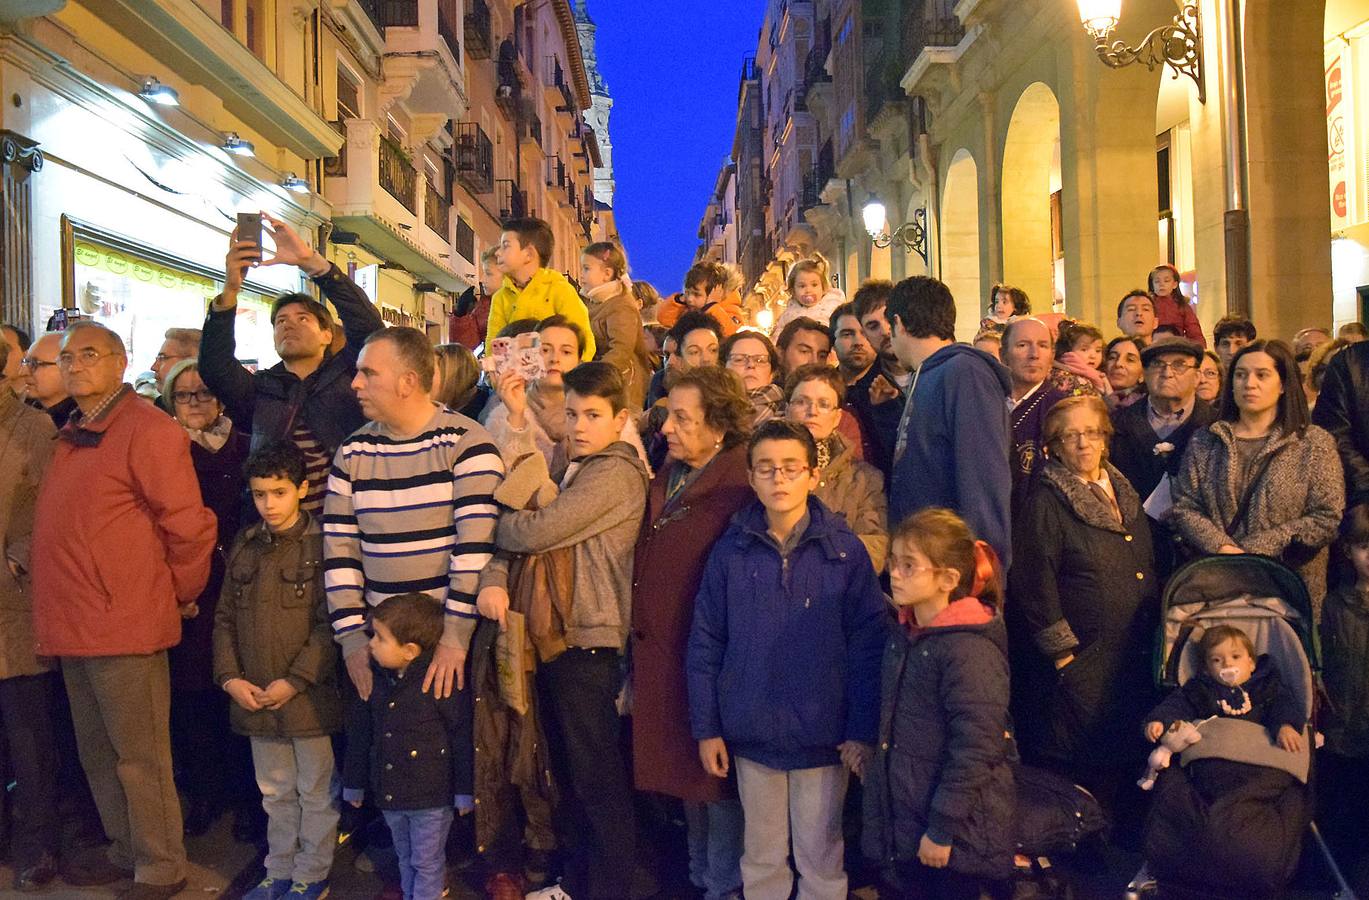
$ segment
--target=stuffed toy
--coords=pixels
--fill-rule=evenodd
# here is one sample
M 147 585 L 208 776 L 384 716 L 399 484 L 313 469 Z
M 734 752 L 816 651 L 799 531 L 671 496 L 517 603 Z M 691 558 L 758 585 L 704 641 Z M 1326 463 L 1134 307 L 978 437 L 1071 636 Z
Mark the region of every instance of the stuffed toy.
M 1160 772 L 1169 767 L 1172 757 L 1203 739 L 1199 729 L 1203 722 L 1195 723 L 1184 720 L 1175 720 L 1160 737 L 1158 744 L 1148 757 L 1148 767 L 1144 777 L 1137 782 L 1140 789 L 1148 791 L 1152 789 Z

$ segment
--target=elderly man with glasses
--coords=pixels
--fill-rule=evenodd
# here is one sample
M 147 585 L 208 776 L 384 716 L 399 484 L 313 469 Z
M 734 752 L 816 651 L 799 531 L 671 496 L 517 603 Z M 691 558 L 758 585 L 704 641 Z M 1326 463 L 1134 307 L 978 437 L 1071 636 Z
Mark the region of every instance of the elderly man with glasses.
M 57 429 L 63 428 L 77 408 L 76 401 L 70 397 L 66 390 L 57 362 L 62 333 L 47 333 L 35 340 L 20 361 L 18 379 L 16 388 L 25 401 L 47 413 Z
M 1180 338 L 1147 347 L 1141 355 L 1147 392 L 1147 399 L 1114 411 L 1113 422 L 1115 430 L 1110 449 L 1110 460 L 1136 489 L 1143 502 L 1154 495 L 1146 509 L 1152 520 L 1157 571 L 1163 578 L 1171 572 L 1176 563 L 1172 536 L 1167 524 L 1169 481 L 1177 476 L 1180 463 L 1191 436 L 1215 422 L 1217 412 L 1197 397 L 1198 371 L 1203 359 L 1203 349 L 1195 343 Z
M 206 585 L 216 538 L 214 515 L 203 505 L 184 428 L 149 404 L 138 402 L 123 378 L 128 362 L 122 339 L 104 326 L 83 321 L 63 333 L 56 363 L 66 389 L 78 408 L 62 430 L 37 500 L 33 540 L 33 609 L 37 653 L 59 659 L 72 710 L 80 757 L 110 843 L 107 861 L 81 873 L 80 883 L 94 885 L 134 878 L 134 885 L 121 895 L 129 900 L 164 900 L 185 887 L 186 864 L 180 805 L 173 779 L 169 732 L 170 691 L 167 649 L 181 640 L 181 616 Z

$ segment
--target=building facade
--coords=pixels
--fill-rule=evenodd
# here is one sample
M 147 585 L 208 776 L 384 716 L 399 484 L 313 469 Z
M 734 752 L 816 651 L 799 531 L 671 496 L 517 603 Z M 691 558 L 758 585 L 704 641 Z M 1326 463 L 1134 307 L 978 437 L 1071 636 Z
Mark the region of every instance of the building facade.
M 496 243 L 502 218 L 531 213 L 551 221 L 559 245 L 551 266 L 572 272 L 583 244 L 605 233 L 608 216 L 594 200 L 592 172 L 601 157 L 584 115 L 593 105 L 569 0 L 329 0 L 39 0 L 0 10 L 0 85 L 8 99 L 0 118 L 4 242 L 0 252 L 0 319 L 39 332 L 58 309 L 99 319 L 121 333 L 131 350 L 130 376 L 149 367 L 167 327 L 197 327 L 222 284 L 225 249 L 238 212 L 263 210 L 297 228 L 367 289 L 389 324 L 413 325 L 442 340 L 451 299 L 476 281 L 479 251 Z M 275 363 L 269 315 L 270 299 L 286 290 L 313 290 L 297 271 L 271 266 L 251 271 L 238 316 L 239 356 L 257 366 Z
M 616 187 L 612 159 L 612 145 L 609 128 L 609 120 L 613 104 L 612 96 L 598 66 L 596 43 L 597 39 L 597 26 L 590 18 L 587 7 L 587 0 L 575 0 L 576 26 L 589 83 L 592 105 L 586 112 L 586 122 L 595 133 L 598 143 L 602 164 L 595 167 L 593 172 L 595 197 L 598 202 L 611 209 L 613 205 Z
M 1111 328 L 1118 300 L 1162 261 L 1176 264 L 1206 329 L 1227 312 L 1249 314 L 1265 335 L 1289 337 L 1297 328 L 1363 319 L 1369 290 L 1369 194 L 1363 177 L 1369 158 L 1369 71 L 1360 48 L 1369 14 L 1366 0 L 1315 0 L 1286 5 L 1266 0 L 1201 0 L 1195 4 L 1197 66 L 1188 74 L 1167 66 L 1105 66 L 1073 0 L 814 0 L 778 5 L 788 16 L 812 15 L 810 54 L 826 54 L 821 65 L 803 67 L 802 94 L 816 125 L 817 155 L 797 205 L 811 234 L 791 224 L 785 191 L 737 161 L 738 222 L 759 217 L 741 204 L 763 187 L 765 260 L 747 268 L 750 284 L 764 284 L 765 272 L 812 248 L 831 258 L 847 291 L 864 279 L 930 272 L 948 282 L 957 297 L 964 340 L 982 316 L 989 285 L 1006 280 L 1027 289 L 1036 310 L 1057 309 Z M 1173 0 L 1130 0 L 1108 39 L 1133 43 L 1184 14 Z M 921 223 L 926 237 L 916 248 L 874 246 L 861 212 L 873 198 L 886 209 L 885 231 Z M 790 117 L 782 107 L 767 110 L 766 123 Z M 759 73 L 783 85 L 785 72 Z M 771 51 L 764 30 L 758 57 Z

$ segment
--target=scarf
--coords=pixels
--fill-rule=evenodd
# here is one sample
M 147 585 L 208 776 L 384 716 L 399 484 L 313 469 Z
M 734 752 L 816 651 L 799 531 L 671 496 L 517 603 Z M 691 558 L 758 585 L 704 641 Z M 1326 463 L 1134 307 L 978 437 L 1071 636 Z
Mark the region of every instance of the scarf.
M 566 435 L 565 406 L 565 393 L 563 387 L 549 385 L 543 378 L 527 388 L 527 399 L 528 407 L 553 443 L 560 443 Z
M 1080 354 L 1071 351 L 1061 355 L 1055 362 L 1054 365 L 1084 379 L 1094 386 L 1104 397 L 1113 392 L 1110 383 L 1102 372 L 1083 363 Z
M 767 421 L 781 417 L 783 412 L 783 390 L 776 384 L 770 383 L 748 393 L 753 407 L 753 414 L 752 427 L 754 428 Z
M 88 427 L 102 422 L 123 397 L 133 393 L 133 387 L 124 383 L 117 391 L 107 397 L 87 416 L 79 408 L 73 412 L 67 423 L 59 433 L 59 437 L 78 447 L 94 448 L 100 445 L 104 435 L 104 429 L 94 430 Z
M 186 432 L 192 441 L 212 453 L 218 452 L 227 442 L 233 427 L 232 421 L 225 415 L 220 415 L 207 429 L 198 429 L 186 428 Z
M 835 433 L 826 439 L 817 442 L 818 458 L 818 469 L 825 469 L 829 466 L 833 458 L 838 455 L 836 449 Z
M 631 293 L 632 282 L 627 276 L 610 281 L 584 292 L 584 297 L 592 302 L 597 304 L 613 297 L 620 291 Z

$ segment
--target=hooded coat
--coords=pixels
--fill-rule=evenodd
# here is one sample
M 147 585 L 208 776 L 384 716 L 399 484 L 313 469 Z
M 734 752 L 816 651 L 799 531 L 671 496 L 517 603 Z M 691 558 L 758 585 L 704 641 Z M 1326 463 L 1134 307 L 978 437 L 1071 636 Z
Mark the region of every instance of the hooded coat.
M 0 680 L 21 676 L 38 674 L 49 669 L 47 663 L 38 659 L 35 650 L 31 587 L 29 575 L 32 531 L 36 498 L 55 446 L 55 429 L 46 414 L 24 404 L 6 385 L 0 383 L 0 558 L 0 640 Z M 11 572 L 9 562 L 16 564 L 22 573 L 16 578 Z
M 806 527 L 786 556 L 769 534 L 765 510 L 758 499 L 739 511 L 710 554 L 696 603 L 689 641 L 687 672 L 692 733 L 696 740 L 722 736 L 732 754 L 781 771 L 839 765 L 838 745 L 848 740 L 871 744 L 875 737 L 879 699 L 879 670 L 885 618 L 883 595 L 864 548 L 842 519 L 809 496 Z
M 725 781 L 706 774 L 699 759 L 697 744 L 690 732 L 684 657 L 706 558 L 735 513 L 755 497 L 747 480 L 747 453 L 744 443 L 721 450 L 673 499 L 666 500 L 667 485 L 677 461 L 662 468 L 650 485 L 646 511 L 635 548 L 631 643 L 633 710 L 633 758 L 635 787 L 695 802 L 713 802 L 725 796 Z
M 620 281 L 614 281 L 586 293 L 589 321 L 597 350 L 596 359 L 613 365 L 623 377 L 629 409 L 639 410 L 643 408 L 653 369 L 639 308 L 631 291 Z
M 564 316 L 580 330 L 583 340 L 582 362 L 595 359 L 596 344 L 585 303 L 563 274 L 547 268 L 539 268 L 521 290 L 508 275 L 501 286 L 492 297 L 485 339 L 487 348 L 507 324 L 523 319 L 541 320 L 556 314 Z
M 885 634 L 878 750 L 868 767 L 864 789 L 863 854 L 889 867 L 916 859 L 921 837 L 926 834 L 939 844 L 952 846 L 949 869 L 970 876 L 995 879 L 1007 877 L 1013 869 L 1015 792 L 1012 765 L 1017 761 L 1008 712 L 1009 674 L 1004 621 L 971 596 L 954 602 L 926 627 L 912 629 L 889 625 Z
M 725 294 L 721 300 L 707 304 L 702 309 L 720 323 L 724 339 L 735 333 L 745 321 L 741 308 L 742 298 L 738 291 L 730 291 Z M 664 300 L 657 305 L 657 322 L 667 328 L 671 328 L 690 307 L 678 300 Z
M 1012 563 L 1010 502 L 1013 482 L 1009 462 L 1011 431 L 1006 400 L 1012 387 L 1007 370 L 989 354 L 965 344 L 950 344 L 930 355 L 915 374 L 900 428 L 891 477 L 889 520 L 891 529 L 915 511 L 934 506 L 952 509 L 966 521 L 975 535 L 992 546 L 1006 571 Z
M 831 511 L 843 517 L 847 525 L 864 544 L 875 571 L 882 572 L 887 559 L 889 542 L 887 500 L 884 490 L 884 478 L 877 468 L 859 459 L 855 451 L 839 431 L 834 431 L 828 440 L 832 455 L 827 465 L 820 470 L 819 482 L 813 494 Z

